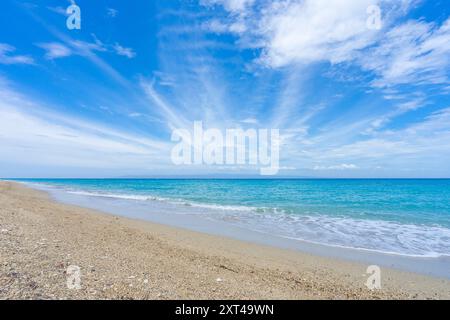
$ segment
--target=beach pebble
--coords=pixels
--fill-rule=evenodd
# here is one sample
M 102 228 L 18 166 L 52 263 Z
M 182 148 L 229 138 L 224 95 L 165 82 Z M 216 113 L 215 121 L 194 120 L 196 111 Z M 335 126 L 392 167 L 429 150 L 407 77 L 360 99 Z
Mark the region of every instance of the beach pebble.
M 6 229 L 1 229 L 1 233 L 6 233 L 10 231 Z
M 144 279 L 143 282 L 143 283 L 147 284 L 149 282 L 148 279 Z
M 216 282 L 223 282 L 223 279 L 219 278 L 218 279 L 217 277 Z

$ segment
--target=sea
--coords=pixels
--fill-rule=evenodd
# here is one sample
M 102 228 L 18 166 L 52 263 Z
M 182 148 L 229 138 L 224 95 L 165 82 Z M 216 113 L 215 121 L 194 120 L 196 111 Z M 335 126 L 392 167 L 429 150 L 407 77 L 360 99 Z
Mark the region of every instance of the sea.
M 267 244 L 290 244 L 284 247 L 295 247 L 296 241 L 308 248 L 312 246 L 328 248 L 328 252 L 341 249 L 347 252 L 358 252 L 364 256 L 369 254 L 417 258 L 439 261 L 439 268 L 444 268 L 444 275 L 450 274 L 450 250 L 450 179 L 209 179 L 19 179 L 18 181 L 33 187 L 50 192 L 57 200 L 135 218 L 216 234 L 226 235 L 251 241 L 260 239 Z M 228 232 L 223 230 L 236 230 Z

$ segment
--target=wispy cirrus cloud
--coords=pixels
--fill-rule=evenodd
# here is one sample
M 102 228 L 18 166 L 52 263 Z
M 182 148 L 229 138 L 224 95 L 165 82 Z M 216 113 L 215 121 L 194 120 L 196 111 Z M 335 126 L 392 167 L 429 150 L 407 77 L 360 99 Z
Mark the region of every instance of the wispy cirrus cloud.
M 132 170 L 134 166 L 144 170 L 149 163 L 167 163 L 167 159 L 164 155 L 169 152 L 170 145 L 165 141 L 140 136 L 96 122 L 59 114 L 31 98 L 8 87 L 5 81 L 0 81 L 0 139 L 2 146 L 0 153 L 3 163 L 20 163 L 24 165 L 52 165 L 60 167 L 75 167 L 113 169 L 128 169 Z M 26 155 L 31 152 L 34 156 L 32 162 Z M 3 175 L 7 174 L 2 171 Z
M 277 2 L 260 2 L 254 6 L 252 1 L 224 1 L 203 1 L 206 5 L 221 4 L 230 14 L 227 18 L 213 19 L 203 23 L 203 28 L 212 32 L 233 33 L 241 37 L 240 44 L 246 47 L 256 47 L 261 49 L 261 54 L 256 61 L 270 68 L 280 68 L 292 65 L 306 65 L 323 62 L 333 64 L 350 63 L 372 73 L 377 77 L 371 84 L 377 87 L 387 87 L 402 84 L 444 84 L 449 82 L 450 50 L 450 19 L 439 25 L 433 22 L 429 23 L 422 21 L 409 21 L 398 23 L 398 18 L 406 15 L 419 1 L 411 0 L 396 1 L 390 0 L 366 0 L 354 1 L 332 0 L 293 0 Z M 381 8 L 382 28 L 378 30 L 368 27 L 367 22 L 369 17 L 367 9 L 374 4 Z M 236 23 L 244 26 L 233 30 Z M 245 34 L 238 30 L 249 30 Z
M 60 43 L 53 42 L 51 43 L 40 43 L 36 45 L 46 51 L 45 56 L 45 58 L 51 60 L 70 56 L 74 54 L 73 49 L 70 48 Z
M 59 6 L 48 6 L 47 9 L 53 12 L 58 14 L 67 16 L 68 15 L 66 11 L 66 8 Z
M 372 120 L 365 133 L 369 134 L 373 134 L 375 130 L 379 130 L 395 119 L 395 118 L 403 115 L 409 112 L 415 111 L 419 109 L 423 108 L 430 104 L 423 95 L 419 95 L 419 96 L 411 100 L 405 101 L 399 103 L 389 111 L 373 120 Z
M 154 83 L 142 78 L 140 81 L 140 85 L 150 103 L 158 108 L 159 113 L 167 122 L 168 127 L 172 130 L 179 128 L 186 128 L 190 126 L 190 123 L 178 112 L 177 112 L 176 108 L 172 106 L 167 102 L 164 99 L 154 88 Z
M 252 7 L 253 1 L 227 1 L 206 1 L 206 4 L 221 4 L 231 15 L 223 20 L 212 20 L 211 27 L 221 26 L 222 30 L 233 31 L 230 26 L 237 23 L 245 25 L 252 37 L 248 38 L 251 43 L 243 42 L 243 45 L 254 45 L 262 49 L 261 62 L 272 67 L 280 67 L 295 63 L 306 63 L 318 61 L 327 61 L 336 63 L 353 59 L 356 51 L 365 47 L 374 41 L 377 33 L 367 28 L 367 8 L 371 5 L 393 2 L 380 0 L 345 1 L 341 0 L 297 0 L 274 2 L 256 2 L 259 4 Z M 239 15 L 234 14 L 239 11 Z M 240 33 L 238 29 L 236 33 Z
M 68 57 L 73 55 L 88 56 L 93 52 L 103 52 L 107 51 L 106 46 L 93 34 L 94 42 L 88 42 L 79 40 L 75 40 L 71 39 L 64 42 L 37 43 L 36 46 L 40 48 L 45 50 L 45 57 L 48 59 L 55 59 Z
M 342 143 L 337 146 L 331 141 L 320 145 L 314 144 L 303 148 L 309 152 L 305 153 L 312 159 L 326 161 L 351 161 L 358 166 L 361 164 L 372 164 L 389 163 L 391 168 L 398 166 L 398 168 L 415 167 L 419 168 L 421 163 L 430 165 L 434 163 L 450 157 L 450 128 L 448 124 L 450 123 L 450 108 L 444 108 L 429 115 L 405 128 L 394 130 L 393 129 L 376 132 L 372 137 L 352 142 Z M 423 170 L 432 170 L 433 168 L 429 166 L 428 168 L 420 168 Z M 445 168 L 437 168 L 440 170 Z
M 204 5 L 210 6 L 215 5 L 222 5 L 226 10 L 231 12 L 234 13 L 243 13 L 256 1 L 254 0 L 201 0 L 200 3 Z
M 313 170 L 317 171 L 336 170 L 354 170 L 359 168 L 357 165 L 353 164 L 341 164 L 337 165 L 323 166 L 316 165 L 318 166 L 314 166 Z
M 193 121 L 202 121 L 205 128 L 278 128 L 282 137 L 281 166 L 294 176 L 395 176 L 403 170 L 409 170 L 409 176 L 423 169 L 423 176 L 436 174 L 440 162 L 440 176 L 448 175 L 449 144 L 448 119 L 444 108 L 449 105 L 448 24 L 444 12 L 437 18 L 429 12 L 430 6 L 414 13 L 416 0 L 285 0 L 281 1 L 251 0 L 200 0 L 185 2 L 159 2 L 154 13 L 146 11 L 130 17 L 121 11 L 120 19 L 111 19 L 105 6 L 100 7 L 97 20 L 90 25 L 98 36 L 75 32 L 67 32 L 62 18 L 38 16 L 42 11 L 34 10 L 34 19 L 51 34 L 36 34 L 32 57 L 45 56 L 38 62 L 47 68 L 49 77 L 33 84 L 23 70 L 10 77 L 23 82 L 23 90 L 36 86 L 41 92 L 41 98 L 50 98 L 61 110 L 80 114 L 92 120 L 81 123 L 72 119 L 52 118 L 51 112 L 32 113 L 46 103 L 23 98 L 23 105 L 33 105 L 32 109 L 8 109 L 16 118 L 4 117 L 10 122 L 16 121 L 20 126 L 36 126 L 39 139 L 30 134 L 30 144 L 26 144 L 25 134 L 11 130 L 21 136 L 20 145 L 44 154 L 45 147 L 31 149 L 33 143 L 46 145 L 45 134 L 51 137 L 47 154 L 59 158 L 58 148 L 69 154 L 62 144 L 70 145 L 80 136 L 75 151 L 86 158 L 87 167 L 91 158 L 107 161 L 101 154 L 117 155 L 115 166 L 125 168 L 128 163 L 144 168 L 143 161 L 147 147 L 136 142 L 139 137 L 121 138 L 128 131 L 170 140 L 170 130 L 177 128 L 192 128 Z M 150 19 L 155 19 L 155 31 L 148 34 L 152 41 L 139 41 L 135 37 L 111 39 L 116 27 L 132 32 Z M 367 7 L 374 4 L 382 8 L 382 30 L 367 29 Z M 116 125 L 115 133 L 104 127 L 96 131 L 97 120 Z M 199 168 L 182 168 L 195 174 L 206 170 L 213 173 L 217 168 Z M 13 158 L 13 139 L 8 136 L 9 159 Z M 99 148 L 99 154 L 94 153 L 95 143 L 104 143 L 107 148 Z M 72 75 L 61 70 L 68 66 L 77 70 Z M 11 56 L 24 52 L 20 49 L 5 53 Z M 62 124 L 64 128 L 60 139 L 57 126 Z M 149 157 L 148 168 L 153 168 L 153 158 Z M 66 15 L 62 7 L 53 11 Z M 240 173 L 249 168 L 235 167 Z M 73 162 L 81 163 L 75 153 Z M 62 81 L 49 81 L 50 76 Z M 129 143 L 130 149 L 119 145 Z M 47 162 L 56 166 L 57 160 Z M 226 167 L 220 170 L 234 170 Z
M 128 48 L 124 47 L 117 43 L 115 43 L 115 44 L 113 47 L 115 51 L 118 55 L 124 56 L 130 59 L 134 58 L 136 55 L 135 51 L 131 48 Z
M 64 43 L 56 42 L 45 43 L 41 43 L 35 44 L 46 51 L 45 56 L 48 59 L 55 59 L 67 57 L 74 55 L 87 56 L 91 55 L 94 52 L 113 52 L 120 56 L 124 56 L 130 59 L 134 58 L 136 55 L 135 51 L 131 48 L 124 47 L 118 43 L 116 43 L 112 46 L 105 44 L 101 41 L 93 34 L 94 41 L 90 42 L 78 40 L 69 40 Z
M 358 57 L 358 61 L 364 69 L 374 72 L 379 77 L 372 83 L 378 87 L 388 87 L 399 84 L 411 84 L 415 85 L 426 84 L 446 84 L 450 83 L 449 77 L 450 73 L 450 17 L 441 25 L 434 23 L 427 23 L 423 21 L 410 21 L 395 27 L 388 31 L 380 42 L 367 53 L 363 53 Z
M 117 10 L 113 8 L 107 8 L 107 15 L 112 18 L 115 18 L 118 14 L 118 10 Z
M 0 64 L 12 65 L 13 64 L 34 64 L 34 60 L 32 57 L 24 55 L 17 55 L 13 53 L 17 50 L 16 49 L 15 47 L 5 43 L 0 43 Z

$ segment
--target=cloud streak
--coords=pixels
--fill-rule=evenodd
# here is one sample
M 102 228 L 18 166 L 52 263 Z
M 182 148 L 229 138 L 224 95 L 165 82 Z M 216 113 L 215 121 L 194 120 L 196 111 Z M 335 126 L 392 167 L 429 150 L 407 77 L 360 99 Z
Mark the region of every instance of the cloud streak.
M 0 43 L 0 64 L 10 65 L 17 64 L 34 64 L 34 59 L 28 56 L 22 55 L 15 55 L 16 48 L 8 44 L 4 43 Z
M 165 154 L 169 154 L 169 144 L 165 141 L 151 139 L 133 135 L 97 123 L 60 115 L 38 104 L 31 99 L 8 88 L 3 84 L 0 90 L 0 139 L 2 146 L 0 153 L 3 162 L 16 162 L 31 165 L 43 164 L 70 167 L 132 169 L 145 171 L 148 165 L 168 164 Z M 32 114 L 27 110 L 33 109 Z

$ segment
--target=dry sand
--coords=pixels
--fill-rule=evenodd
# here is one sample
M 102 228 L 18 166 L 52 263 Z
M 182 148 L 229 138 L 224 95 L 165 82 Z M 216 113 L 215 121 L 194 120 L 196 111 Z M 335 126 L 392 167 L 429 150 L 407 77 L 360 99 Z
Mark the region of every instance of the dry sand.
M 297 252 L 262 246 L 141 221 L 127 219 L 54 202 L 44 193 L 30 189 L 16 183 L 0 182 L 0 299 L 381 299 L 450 299 L 450 281 L 382 268 L 382 290 L 371 291 L 365 286 L 367 265 L 314 256 Z M 79 266 L 81 271 L 81 290 L 70 290 L 67 286 L 67 268 L 70 264 Z

